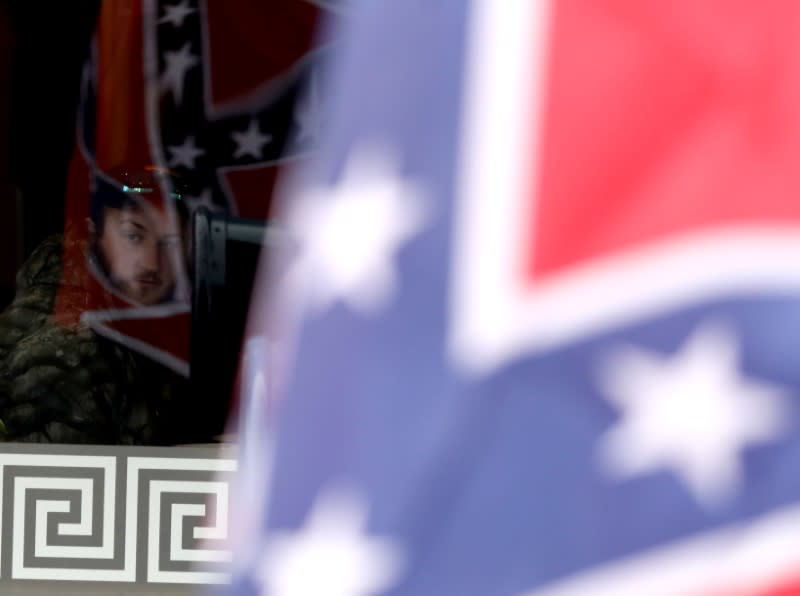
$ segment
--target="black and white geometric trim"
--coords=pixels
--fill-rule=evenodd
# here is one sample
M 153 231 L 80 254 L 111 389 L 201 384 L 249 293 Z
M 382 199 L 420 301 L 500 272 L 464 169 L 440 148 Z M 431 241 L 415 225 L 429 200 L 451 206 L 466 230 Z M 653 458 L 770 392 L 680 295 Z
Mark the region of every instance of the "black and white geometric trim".
M 230 553 L 227 548 L 230 490 L 237 462 L 213 447 L 167 448 L 55 447 L 10 445 L 0 448 L 0 581 L 35 580 L 199 584 L 217 584 L 227 582 Z

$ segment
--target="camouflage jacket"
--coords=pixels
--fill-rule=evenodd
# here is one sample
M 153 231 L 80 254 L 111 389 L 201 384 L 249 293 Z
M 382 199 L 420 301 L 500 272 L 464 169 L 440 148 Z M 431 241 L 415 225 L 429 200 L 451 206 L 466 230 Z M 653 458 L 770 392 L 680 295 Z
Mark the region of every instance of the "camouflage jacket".
M 181 439 L 175 435 L 176 395 L 185 389 L 186 381 L 156 363 L 96 334 L 86 327 L 68 328 L 54 322 L 51 315 L 62 275 L 62 241 L 60 236 L 54 236 L 41 243 L 17 274 L 15 299 L 0 315 L 0 431 L 3 441 L 112 444 L 167 444 Z

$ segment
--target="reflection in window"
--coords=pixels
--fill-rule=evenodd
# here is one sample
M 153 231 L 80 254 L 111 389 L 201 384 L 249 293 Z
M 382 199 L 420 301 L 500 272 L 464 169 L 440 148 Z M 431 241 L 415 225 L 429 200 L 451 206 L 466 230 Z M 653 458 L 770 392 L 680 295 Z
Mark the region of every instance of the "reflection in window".
M 167 444 L 214 441 L 223 432 L 235 381 L 253 276 L 269 216 L 269 199 L 282 163 L 311 149 L 313 119 L 304 90 L 320 54 L 310 46 L 318 9 L 310 2 L 189 2 L 179 16 L 166 2 L 55 3 L 49 19 L 41 19 L 33 4 L 19 0 L 0 7 L 0 35 L 2 88 L 0 132 L 0 219 L 5 227 L 0 265 L 0 432 L 4 440 L 120 444 Z

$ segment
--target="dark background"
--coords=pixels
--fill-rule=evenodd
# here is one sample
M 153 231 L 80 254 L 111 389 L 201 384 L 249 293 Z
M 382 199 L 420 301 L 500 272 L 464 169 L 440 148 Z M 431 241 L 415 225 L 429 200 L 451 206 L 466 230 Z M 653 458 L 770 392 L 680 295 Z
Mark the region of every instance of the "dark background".
M 0 309 L 13 298 L 14 277 L 19 265 L 45 237 L 62 231 L 66 177 L 74 141 L 75 114 L 78 98 L 81 67 L 90 43 L 101 0 L 0 0 Z

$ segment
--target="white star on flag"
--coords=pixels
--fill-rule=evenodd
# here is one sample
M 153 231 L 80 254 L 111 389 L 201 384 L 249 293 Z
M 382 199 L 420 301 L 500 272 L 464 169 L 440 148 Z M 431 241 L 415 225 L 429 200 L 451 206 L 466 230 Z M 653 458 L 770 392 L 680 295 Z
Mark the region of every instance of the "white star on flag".
M 620 410 L 621 418 L 601 439 L 599 455 L 606 470 L 616 477 L 631 477 L 663 469 L 671 469 L 701 504 L 707 507 L 719 506 L 733 497 L 742 480 L 741 452 L 748 444 L 768 442 L 784 432 L 787 407 L 783 390 L 779 387 L 743 376 L 739 371 L 737 341 L 731 329 L 717 323 L 699 327 L 675 355 L 663 356 L 632 347 L 621 349 L 612 355 L 601 370 L 601 388 L 607 398 Z
M 169 163 L 171 167 L 183 166 L 189 169 L 194 169 L 196 158 L 205 154 L 205 150 L 198 148 L 195 144 L 195 137 L 189 135 L 181 145 L 167 147 L 171 157 Z
M 328 493 L 322 495 L 314 505 L 304 526 L 294 533 L 275 534 L 267 544 L 260 578 L 271 596 L 305 596 L 319 594 L 330 596 L 365 596 L 388 588 L 396 580 L 401 568 L 400 550 L 391 540 L 365 535 L 365 508 L 362 500 L 349 493 Z
M 256 159 L 261 159 L 263 152 L 263 146 L 272 141 L 272 136 L 261 133 L 257 120 L 253 119 L 245 131 L 237 132 L 235 131 L 230 135 L 236 144 L 236 149 L 234 153 L 234 158 L 239 158 L 245 155 L 249 155 Z
M 399 248 L 420 230 L 424 223 L 423 205 L 419 190 L 410 181 L 402 179 L 397 172 L 397 165 L 388 153 L 376 147 L 362 147 L 353 151 L 340 180 L 332 187 L 315 188 L 297 197 L 290 215 L 290 227 L 300 240 L 301 254 L 292 272 L 291 287 L 307 293 L 317 307 L 324 308 L 339 299 L 363 313 L 375 312 L 391 298 L 395 285 L 394 261 Z
M 193 213 L 200 208 L 204 207 L 211 212 L 220 211 L 224 209 L 219 205 L 214 203 L 212 197 L 212 191 L 206 187 L 199 193 L 201 194 L 195 196 L 186 194 L 184 198 L 190 213 Z
M 160 81 L 162 89 L 172 93 L 177 105 L 182 104 L 182 97 L 185 75 L 188 70 L 199 63 L 199 58 L 191 53 L 191 43 L 187 42 L 177 51 L 164 53 L 166 65 Z
M 165 6 L 165 15 L 159 20 L 159 24 L 165 23 L 169 23 L 176 27 L 181 27 L 185 18 L 197 10 L 188 6 L 190 0 L 182 0 L 181 4 Z

